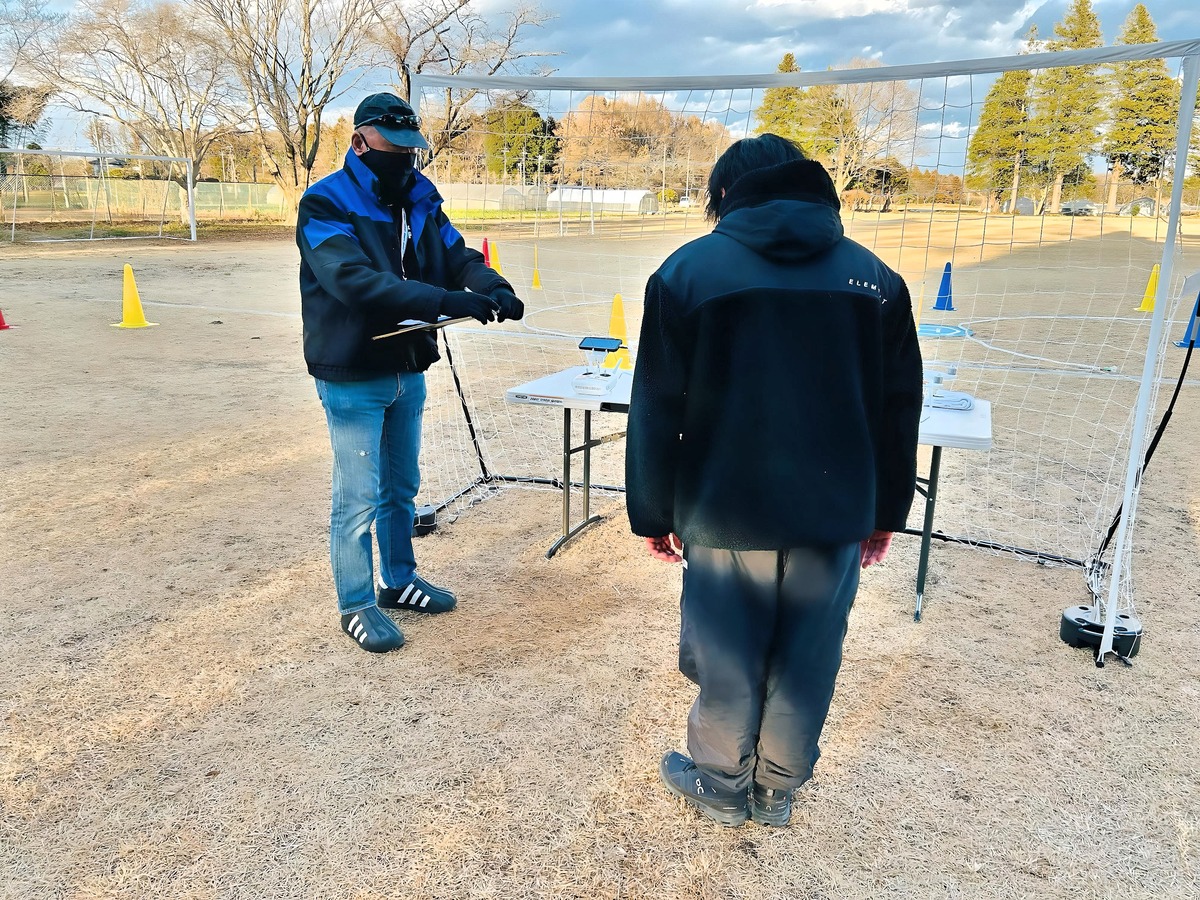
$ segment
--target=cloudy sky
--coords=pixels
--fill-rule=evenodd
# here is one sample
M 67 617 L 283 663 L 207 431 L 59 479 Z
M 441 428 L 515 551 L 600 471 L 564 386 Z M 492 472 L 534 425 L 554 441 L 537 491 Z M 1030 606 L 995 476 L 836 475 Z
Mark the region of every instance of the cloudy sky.
M 1066 11 L 1068 0 L 1023 3 L 1016 0 L 963 0 L 949 4 L 932 0 L 540 0 L 539 6 L 554 17 L 541 28 L 531 31 L 524 47 L 559 53 L 541 62 L 562 76 L 667 76 L 773 73 L 784 53 L 793 52 L 802 71 L 842 68 L 854 57 L 875 58 L 885 65 L 942 62 L 1016 54 L 1031 21 L 1046 38 Z M 1146 0 L 1162 40 L 1200 38 L 1200 0 Z M 1136 0 L 1093 0 L 1107 44 L 1113 44 Z M 81 119 L 60 109 L 52 112 L 53 129 L 49 146 L 86 148 Z M 370 73 L 331 105 L 326 120 L 349 113 L 363 95 L 386 85 L 387 73 Z M 523 0 L 474 0 L 480 11 L 497 14 Z M 967 122 L 940 122 L 943 135 L 965 138 Z M 986 93 L 990 78 L 975 81 L 976 102 Z M 67 11 L 75 4 L 61 0 L 56 5 Z M 942 159 L 940 164 L 959 165 L 961 160 Z M 735 135 L 746 128 L 729 122 Z
M 544 0 L 540 6 L 557 17 L 533 35 L 528 45 L 562 53 L 548 62 L 560 76 L 626 75 L 753 74 L 774 71 L 784 53 L 791 51 L 804 71 L 841 67 L 853 57 L 878 58 L 885 66 L 1011 55 L 1017 51 L 1030 23 L 1036 23 L 1042 36 L 1049 36 L 1067 7 L 1067 0 L 1022 3 L 1017 0 L 965 0 L 949 3 L 932 0 Z M 1162 41 L 1200 37 L 1200 4 L 1195 0 L 1146 0 Z M 1114 42 L 1135 0 L 1092 0 L 1108 45 Z M 483 9 L 502 9 L 509 5 L 503 0 L 479 0 Z

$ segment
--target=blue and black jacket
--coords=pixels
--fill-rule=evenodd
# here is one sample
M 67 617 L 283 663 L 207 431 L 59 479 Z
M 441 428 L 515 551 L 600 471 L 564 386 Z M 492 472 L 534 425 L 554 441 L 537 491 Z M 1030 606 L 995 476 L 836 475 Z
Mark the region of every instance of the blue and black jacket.
M 805 160 L 752 171 L 737 181 L 726 194 L 715 231 L 680 248 L 649 278 L 633 383 L 626 456 L 627 511 L 635 534 L 656 537 L 675 532 L 686 543 L 731 550 L 776 550 L 847 543 L 868 538 L 873 530 L 902 531 L 913 500 L 922 391 L 922 363 L 909 293 L 902 278 L 868 250 L 844 236 L 837 196 L 827 173 L 818 163 Z
M 398 323 L 407 320 L 436 321 L 445 291 L 467 289 L 485 294 L 510 284 L 485 264 L 482 254 L 469 248 L 441 209 L 442 199 L 432 182 L 417 171 L 402 216 L 381 201 L 378 179 L 351 150 L 342 169 L 311 185 L 300 201 L 296 235 L 301 257 L 300 275 L 304 352 L 309 374 L 326 381 L 357 381 L 403 371 L 424 371 L 439 358 L 435 334 L 427 329 L 373 342 L 372 336 L 396 330 Z M 399 218 L 406 218 L 410 237 L 403 253 Z

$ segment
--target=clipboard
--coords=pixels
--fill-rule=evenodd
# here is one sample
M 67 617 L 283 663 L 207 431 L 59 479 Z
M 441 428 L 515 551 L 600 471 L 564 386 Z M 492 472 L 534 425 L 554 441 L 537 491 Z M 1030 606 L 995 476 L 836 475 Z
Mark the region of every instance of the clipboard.
M 426 322 L 418 320 L 409 320 L 399 323 L 401 327 L 395 331 L 373 336 L 371 340 L 378 340 L 420 330 L 432 330 L 472 320 L 472 317 L 466 316 L 454 318 L 443 318 L 435 323 Z

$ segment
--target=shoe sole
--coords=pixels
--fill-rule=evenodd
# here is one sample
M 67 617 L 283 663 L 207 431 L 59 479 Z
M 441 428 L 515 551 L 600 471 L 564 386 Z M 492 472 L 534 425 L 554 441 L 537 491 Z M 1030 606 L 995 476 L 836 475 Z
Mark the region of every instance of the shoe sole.
M 694 798 L 677 787 L 667 778 L 660 765 L 660 779 L 669 792 L 676 797 L 685 801 L 689 806 L 725 827 L 737 827 L 745 823 L 749 818 L 749 813 L 725 813 L 697 802 Z
M 359 642 L 353 635 L 343 629 L 343 633 L 348 637 L 361 649 L 367 652 L 378 654 L 393 652 L 402 648 L 405 644 L 405 640 L 402 635 L 399 642 L 393 646 L 379 648 L 370 646 Z
M 428 615 L 435 615 L 450 612 L 457 608 L 455 605 L 444 609 L 438 609 L 420 608 L 405 604 L 391 604 L 381 600 L 376 605 L 381 609 L 385 609 L 391 611 L 405 611 Z
M 752 821 L 761 826 L 776 827 L 785 827 L 789 825 L 790 821 L 790 811 L 782 815 L 774 817 L 752 808 L 750 813 L 750 817 Z
M 758 825 L 773 827 L 784 827 L 789 824 L 792 810 L 790 801 L 780 810 L 776 812 L 769 812 L 755 802 L 754 792 L 752 790 L 748 801 L 748 805 L 751 819 Z

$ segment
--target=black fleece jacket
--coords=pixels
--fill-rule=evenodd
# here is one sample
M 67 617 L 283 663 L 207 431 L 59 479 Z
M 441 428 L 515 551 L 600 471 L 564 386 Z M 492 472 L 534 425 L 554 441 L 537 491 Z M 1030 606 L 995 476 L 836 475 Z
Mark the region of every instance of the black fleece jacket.
M 442 199 L 431 182 L 418 172 L 403 205 L 410 233 L 403 255 L 396 211 L 382 202 L 377 178 L 351 150 L 342 169 L 310 186 L 300 201 L 296 237 L 301 257 L 300 275 L 304 353 L 309 373 L 325 381 L 357 381 L 402 371 L 424 371 L 439 358 L 435 332 L 424 330 L 373 342 L 372 336 L 393 331 L 404 320 L 436 321 L 443 294 L 466 287 L 484 294 L 510 284 L 485 264 L 481 253 L 469 248 L 441 209 Z
M 633 532 L 647 537 L 678 533 L 684 541 L 721 549 L 764 550 L 839 544 L 865 539 L 876 529 L 895 532 L 904 528 L 915 490 L 917 437 L 922 396 L 922 364 L 908 290 L 902 278 L 866 249 L 844 236 L 836 193 L 827 173 L 817 162 L 805 160 L 750 172 L 727 192 L 715 231 L 680 248 L 649 279 L 634 374 L 626 461 L 627 509 Z

